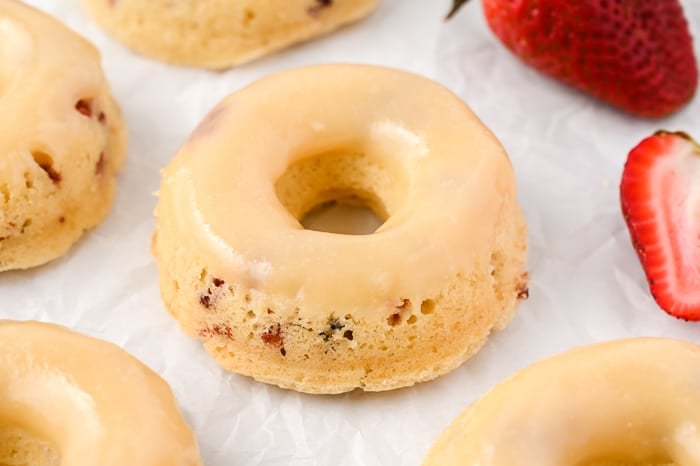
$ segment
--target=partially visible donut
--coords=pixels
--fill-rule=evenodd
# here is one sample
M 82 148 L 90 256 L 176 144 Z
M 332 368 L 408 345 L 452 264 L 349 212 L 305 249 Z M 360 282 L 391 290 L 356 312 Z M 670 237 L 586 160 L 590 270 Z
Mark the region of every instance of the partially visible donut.
M 469 465 L 492 466 L 642 466 L 655 465 L 695 466 L 700 464 L 700 346 L 670 339 L 636 338 L 582 347 L 547 359 L 522 370 L 498 385 L 467 409 L 440 435 L 425 459 L 423 466 L 454 466 Z
M 85 230 L 99 224 L 109 211 L 115 190 L 114 174 L 122 164 L 126 148 L 126 130 L 121 113 L 110 93 L 110 89 L 101 68 L 99 54 L 92 45 L 54 19 L 15 0 L 0 0 L 0 107 L 4 115 L 0 139 L 0 271 L 26 268 L 43 264 L 64 254 Z
M 527 231 L 516 199 L 513 169 L 501 145 L 461 100 L 442 86 L 414 74 L 378 67 L 354 65 L 325 65 L 289 71 L 263 79 L 224 100 L 210 113 L 165 170 L 156 211 L 157 225 L 153 244 L 164 302 L 187 333 L 202 340 L 207 350 L 223 367 L 280 386 L 313 393 L 336 393 L 354 389 L 387 390 L 435 378 L 459 366 L 482 346 L 491 330 L 503 328 L 512 317 L 517 301 L 527 296 L 527 275 L 523 273 Z M 354 197 L 367 203 L 386 222 L 373 234 L 357 236 L 305 230 L 299 219 L 320 203 Z
M 78 334 L 53 324 L 0 320 L 0 464 L 10 466 L 30 465 L 45 466 L 202 466 L 196 439 L 182 418 L 172 393 L 166 382 L 137 360 L 116 345 Z
M 358 20 L 371 12 L 379 0 L 193 0 L 183 1 L 161 0 L 83 0 L 83 4 L 95 20 L 111 34 L 137 52 L 168 63 L 214 69 L 220 69 L 250 61 L 302 41 L 326 34 L 348 23 Z

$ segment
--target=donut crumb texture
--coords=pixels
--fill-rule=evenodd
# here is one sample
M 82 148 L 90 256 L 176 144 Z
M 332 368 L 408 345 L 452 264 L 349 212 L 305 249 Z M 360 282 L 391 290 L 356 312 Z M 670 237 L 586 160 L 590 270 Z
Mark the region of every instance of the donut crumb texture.
M 321 321 L 309 318 L 294 300 L 284 296 L 269 295 L 223 279 L 183 248 L 171 243 L 167 223 L 160 223 L 154 252 L 158 260 L 161 293 L 166 306 L 186 332 L 202 341 L 207 351 L 226 369 L 254 377 L 258 380 L 309 393 L 339 393 L 359 388 L 370 392 L 397 388 L 432 379 L 457 367 L 479 350 L 492 330 L 502 329 L 511 319 L 527 285 L 527 275 L 523 273 L 526 234 L 522 215 L 516 204 L 510 204 L 502 210 L 491 249 L 469 275 L 459 273 L 445 281 L 441 289 L 423 291 L 415 296 L 400 296 L 375 312 L 377 318 L 371 321 L 331 309 Z
M 57 42 L 33 50 L 33 60 L 26 60 L 28 70 L 16 70 L 23 80 L 14 87 L 0 91 L 12 93 L 32 89 L 30 103 L 25 105 L 14 124 L 26 129 L 21 137 L 0 136 L 5 144 L 5 163 L 0 166 L 0 271 L 35 267 L 60 257 L 88 230 L 102 221 L 111 207 L 115 186 L 114 176 L 122 164 L 126 151 L 126 128 L 92 45 L 56 21 L 19 3 L 10 2 L 1 8 L 10 31 L 41 25 L 47 31 L 34 38 L 39 42 L 50 40 Z M 56 47 L 73 51 L 63 59 L 41 55 Z M 62 73 L 63 69 L 85 69 L 79 75 Z M 0 39 L 8 42 L 7 31 L 0 31 Z M 35 106 L 32 102 L 49 102 L 57 104 Z
M 32 436 L 27 432 L 18 428 L 7 426 L 0 424 L 0 465 L 5 466 L 60 466 L 60 457 L 55 447 L 46 441 Z
M 73 135 L 73 141 L 55 145 L 61 150 L 52 152 L 37 148 L 16 153 L 12 162 L 14 169 L 20 168 L 23 177 L 19 180 L 4 176 L 0 168 L 0 271 L 33 267 L 47 262 L 64 254 L 68 249 L 85 231 L 101 222 L 110 209 L 115 189 L 115 175 L 122 163 L 125 155 L 126 135 L 122 122 L 116 122 L 114 127 L 99 127 L 95 130 L 103 134 L 102 141 L 99 145 L 83 144 L 80 129 L 71 129 L 57 136 L 65 140 L 67 134 Z M 106 150 L 113 154 L 110 162 L 105 155 Z

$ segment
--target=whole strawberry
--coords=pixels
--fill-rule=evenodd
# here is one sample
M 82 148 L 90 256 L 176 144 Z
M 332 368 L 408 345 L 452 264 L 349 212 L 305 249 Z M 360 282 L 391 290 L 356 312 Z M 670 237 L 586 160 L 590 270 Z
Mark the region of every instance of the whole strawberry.
M 620 188 L 622 210 L 634 245 L 647 277 L 652 295 L 661 308 L 673 316 L 688 320 L 700 321 L 700 147 L 685 133 L 660 131 L 640 142 L 629 154 L 622 176 Z
M 698 70 L 687 22 L 678 0 L 483 0 L 484 11 L 491 29 L 509 49 L 525 62 L 542 72 L 631 113 L 646 117 L 661 117 L 676 111 L 692 98 L 698 84 Z M 468 0 L 454 0 L 451 16 Z

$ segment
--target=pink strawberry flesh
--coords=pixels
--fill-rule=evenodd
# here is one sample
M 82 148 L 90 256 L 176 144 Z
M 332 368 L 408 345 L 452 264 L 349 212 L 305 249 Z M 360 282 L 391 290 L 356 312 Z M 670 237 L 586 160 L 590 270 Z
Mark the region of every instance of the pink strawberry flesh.
M 660 131 L 644 140 L 630 152 L 623 173 L 620 188 L 622 209 L 634 245 L 647 277 L 652 295 L 662 309 L 673 316 L 687 320 L 700 321 L 700 146 L 685 133 Z
M 631 113 L 645 117 L 661 117 L 677 111 L 694 96 L 698 83 L 698 69 L 688 25 L 679 0 L 482 0 L 487 21 L 494 34 L 516 55 L 527 64 L 552 77 Z M 454 0 L 452 14 L 468 0 Z

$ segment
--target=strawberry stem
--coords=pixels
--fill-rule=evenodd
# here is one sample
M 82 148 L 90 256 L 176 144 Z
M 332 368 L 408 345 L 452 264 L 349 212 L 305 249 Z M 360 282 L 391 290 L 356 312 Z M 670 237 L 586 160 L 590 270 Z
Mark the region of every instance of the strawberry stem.
M 453 0 L 453 4 L 451 9 L 447 15 L 445 20 L 448 20 L 454 16 L 462 6 L 468 2 L 470 0 Z

